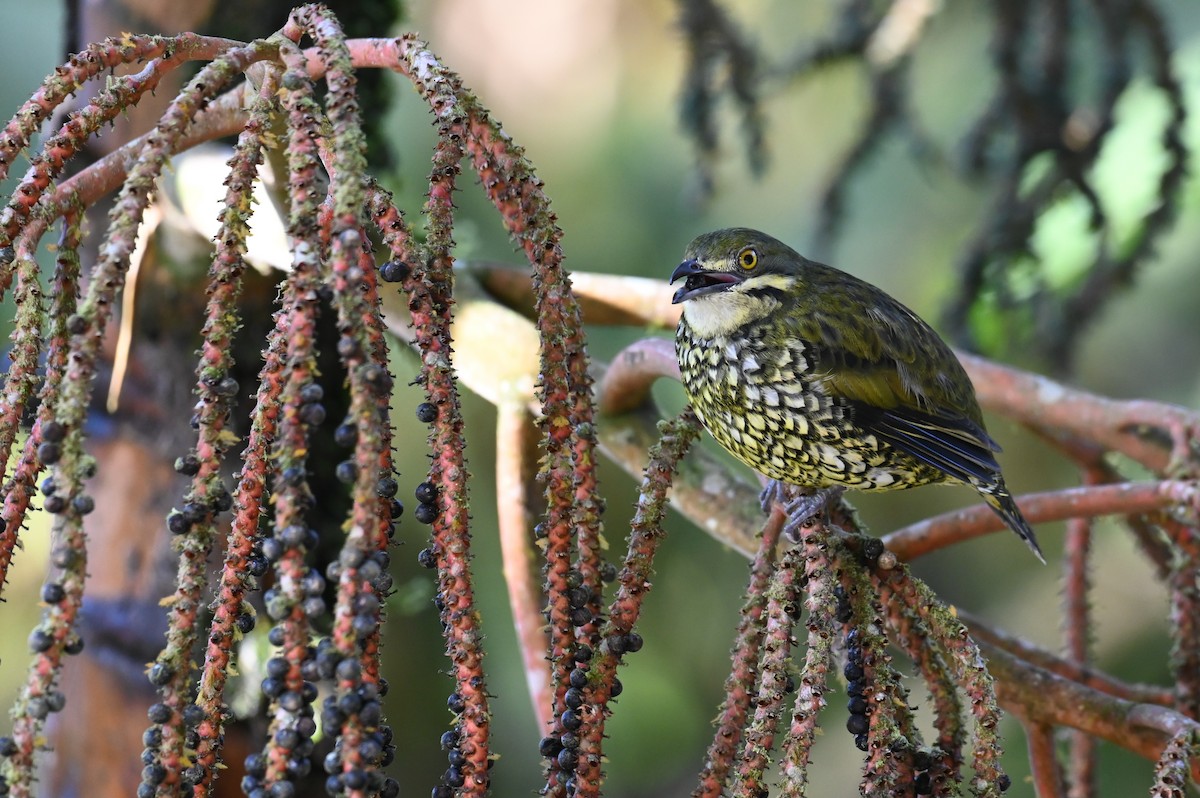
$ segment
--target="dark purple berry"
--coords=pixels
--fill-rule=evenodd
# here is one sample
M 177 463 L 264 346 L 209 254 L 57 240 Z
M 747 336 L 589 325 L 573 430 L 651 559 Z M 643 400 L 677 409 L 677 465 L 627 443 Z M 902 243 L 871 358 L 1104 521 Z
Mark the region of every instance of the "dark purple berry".
M 562 749 L 561 743 L 558 737 L 548 736 L 541 739 L 539 746 L 539 752 L 542 757 L 549 758 L 556 757 Z
M 173 713 L 169 706 L 164 703 L 155 703 L 149 707 L 147 712 L 148 718 L 152 723 L 160 725 L 166 723 L 171 720 Z
M 414 517 L 419 523 L 428 524 L 432 524 L 436 519 L 438 515 L 438 509 L 436 505 L 430 504 L 419 504 L 414 512 Z
M 32 653 L 43 653 L 51 648 L 54 643 L 54 637 L 49 633 L 42 629 L 38 628 L 33 630 L 28 639 L 29 647 Z
M 349 447 L 354 446 L 357 440 L 357 427 L 352 423 L 344 423 L 337 427 L 334 433 L 334 440 L 337 445 L 344 447 Z
M 150 667 L 148 674 L 148 678 L 151 684 L 160 687 L 168 683 L 174 675 L 174 669 L 168 664 L 162 662 L 158 662 Z
M 599 574 L 603 582 L 610 583 L 616 580 L 618 576 L 618 570 L 615 564 L 607 561 L 601 563 L 599 570 Z
M 335 469 L 335 477 L 340 481 L 347 484 L 353 483 L 357 477 L 358 471 L 357 465 L 351 460 L 347 460 L 339 463 Z
M 557 755 L 556 760 L 559 768 L 565 771 L 572 771 L 578 766 L 579 757 L 576 751 L 567 749 L 563 749 Z
M 61 457 L 62 452 L 60 444 L 48 441 L 43 441 L 37 448 L 37 457 L 44 465 L 52 465 L 58 462 Z
M 389 260 L 382 265 L 379 270 L 380 277 L 383 281 L 392 283 L 396 282 L 400 282 L 407 278 L 410 272 L 408 264 L 400 260 Z
M 193 476 L 198 473 L 200 467 L 200 463 L 198 458 L 193 452 L 179 457 L 175 461 L 174 468 L 178 473 L 188 476 Z
M 302 406 L 298 414 L 301 421 L 306 425 L 315 427 L 320 425 L 325 421 L 327 414 L 324 406 L 318 403 L 306 404 Z
M 54 443 L 58 443 L 64 440 L 66 432 L 65 427 L 60 423 L 51 419 L 40 426 L 41 440 Z

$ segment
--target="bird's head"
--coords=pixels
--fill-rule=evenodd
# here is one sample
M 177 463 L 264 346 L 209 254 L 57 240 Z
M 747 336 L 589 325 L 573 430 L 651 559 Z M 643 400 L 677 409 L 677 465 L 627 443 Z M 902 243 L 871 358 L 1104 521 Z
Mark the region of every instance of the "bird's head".
M 671 275 L 671 283 L 685 280 L 672 299 L 674 304 L 684 303 L 683 312 L 689 325 L 700 335 L 708 337 L 732 332 L 767 315 L 781 306 L 788 295 L 796 291 L 802 268 L 808 261 L 785 244 L 761 232 L 745 228 L 730 228 L 704 234 L 693 240 L 686 249 L 684 258 Z

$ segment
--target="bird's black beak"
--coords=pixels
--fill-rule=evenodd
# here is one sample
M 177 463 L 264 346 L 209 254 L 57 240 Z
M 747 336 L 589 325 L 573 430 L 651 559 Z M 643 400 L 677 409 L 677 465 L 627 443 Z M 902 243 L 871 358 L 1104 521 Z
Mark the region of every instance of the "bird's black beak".
M 679 264 L 673 272 L 670 279 L 671 284 L 686 277 L 684 285 L 673 295 L 672 303 L 676 304 L 708 294 L 726 290 L 741 282 L 743 278 L 739 275 L 728 272 L 705 270 L 697 260 L 689 259 Z

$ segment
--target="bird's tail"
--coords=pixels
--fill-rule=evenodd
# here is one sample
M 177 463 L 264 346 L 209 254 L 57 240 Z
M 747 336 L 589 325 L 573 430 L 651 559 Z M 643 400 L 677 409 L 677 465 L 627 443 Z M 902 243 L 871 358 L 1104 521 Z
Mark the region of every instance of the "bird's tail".
M 1024 541 L 1043 564 L 1046 562 L 1034 532 L 1017 505 L 1004 483 L 1000 481 L 997 485 L 980 488 L 980 493 L 992 509 L 1002 518 L 1006 525 Z

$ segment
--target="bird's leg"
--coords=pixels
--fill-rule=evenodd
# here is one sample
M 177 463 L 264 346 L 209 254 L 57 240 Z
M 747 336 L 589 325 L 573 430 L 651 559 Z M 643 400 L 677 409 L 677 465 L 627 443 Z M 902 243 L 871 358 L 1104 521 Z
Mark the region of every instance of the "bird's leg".
M 791 500 L 790 486 L 780 480 L 770 479 L 760 493 L 760 506 L 764 514 L 770 514 L 773 506 L 777 502 L 786 507 Z
M 819 516 L 827 514 L 830 503 L 838 500 L 845 491 L 845 486 L 831 486 L 806 493 L 791 499 L 784 507 L 787 517 L 783 530 L 783 534 L 795 543 L 800 539 L 800 529 Z

